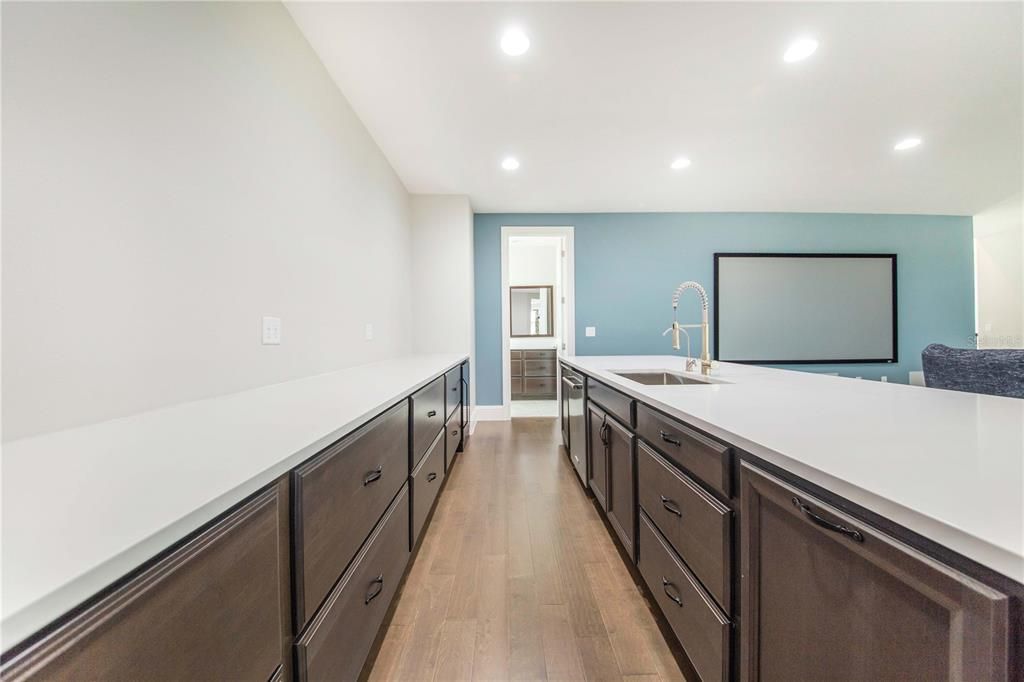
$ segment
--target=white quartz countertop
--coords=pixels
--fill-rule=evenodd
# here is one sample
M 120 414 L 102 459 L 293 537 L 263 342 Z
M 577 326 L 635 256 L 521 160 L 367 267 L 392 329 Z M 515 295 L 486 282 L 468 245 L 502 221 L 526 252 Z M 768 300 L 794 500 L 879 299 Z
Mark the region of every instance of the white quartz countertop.
M 611 386 L 961 554 L 1024 584 L 1024 400 L 725 363 L 713 370 L 712 377 L 729 383 L 708 385 L 645 386 L 615 375 L 610 370 L 683 370 L 683 360 L 676 356 L 569 356 L 561 360 Z
M 458 354 L 404 357 L 172 407 L 4 444 L 2 454 L 2 613 L 0 636 L 4 651 L 42 627 L 416 389 L 466 359 Z

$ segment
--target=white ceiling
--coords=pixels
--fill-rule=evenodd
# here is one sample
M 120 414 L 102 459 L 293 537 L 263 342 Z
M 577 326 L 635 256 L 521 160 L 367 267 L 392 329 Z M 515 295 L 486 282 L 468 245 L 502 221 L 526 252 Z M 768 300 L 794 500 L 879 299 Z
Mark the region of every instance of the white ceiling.
M 290 3 L 288 9 L 411 192 L 468 194 L 476 211 L 811 211 L 973 214 L 1020 189 L 1022 182 L 1022 3 L 703 3 L 452 3 Z M 501 32 L 511 24 L 523 27 L 533 43 L 524 57 L 507 57 L 498 47 Z M 785 64 L 781 56 L 788 42 L 806 33 L 820 40 L 819 50 L 805 62 Z M 911 133 L 924 138 L 921 147 L 899 154 L 891 147 Z M 522 164 L 514 174 L 501 170 L 500 160 L 512 153 Z M 689 170 L 671 171 L 668 164 L 680 154 L 693 160 Z

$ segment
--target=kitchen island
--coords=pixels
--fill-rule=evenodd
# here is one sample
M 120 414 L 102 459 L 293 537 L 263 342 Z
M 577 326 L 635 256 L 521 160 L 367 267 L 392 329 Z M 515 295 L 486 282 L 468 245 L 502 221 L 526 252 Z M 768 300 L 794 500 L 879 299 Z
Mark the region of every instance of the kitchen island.
M 560 358 L 563 365 L 587 377 L 587 443 L 567 443 L 574 457 L 586 446 L 589 471 L 586 482 L 628 557 L 636 565 L 702 679 L 809 678 L 834 668 L 848 670 L 853 677 L 880 679 L 913 671 L 930 679 L 1021 679 L 1021 608 L 1024 578 L 1024 401 L 726 363 L 716 366 L 707 384 L 677 356 L 577 356 Z M 696 383 L 650 386 L 665 371 Z M 804 648 L 800 656 L 790 647 L 799 640 Z M 908 632 L 923 633 L 915 640 L 904 639 Z

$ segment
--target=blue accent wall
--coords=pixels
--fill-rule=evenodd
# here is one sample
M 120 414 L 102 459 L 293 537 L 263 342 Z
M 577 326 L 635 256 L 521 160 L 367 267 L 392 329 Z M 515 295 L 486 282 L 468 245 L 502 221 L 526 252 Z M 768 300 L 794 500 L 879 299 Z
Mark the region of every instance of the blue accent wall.
M 898 254 L 898 364 L 795 365 L 788 368 L 876 379 L 885 374 L 890 381 L 907 383 L 909 370 L 920 370 L 920 351 L 933 341 L 961 347 L 972 345 L 975 328 L 972 218 L 968 217 L 870 214 L 700 213 L 588 213 L 584 214 L 476 214 L 474 219 L 477 404 L 498 405 L 502 403 L 500 240 L 501 226 L 575 226 L 576 353 L 580 355 L 673 354 L 669 339 L 660 335 L 671 322 L 671 293 L 679 283 L 690 278 L 703 284 L 713 298 L 713 254 L 717 252 L 869 252 Z M 680 303 L 680 322 L 700 321 L 697 296 L 684 296 Z M 700 352 L 699 334 L 692 334 L 694 355 Z M 597 337 L 586 338 L 585 326 L 596 326 Z

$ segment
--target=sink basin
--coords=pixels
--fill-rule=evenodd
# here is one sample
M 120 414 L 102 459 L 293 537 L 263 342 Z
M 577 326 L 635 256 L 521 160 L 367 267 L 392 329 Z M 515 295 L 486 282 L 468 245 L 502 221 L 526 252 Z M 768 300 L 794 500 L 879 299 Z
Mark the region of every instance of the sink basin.
M 611 373 L 626 379 L 645 385 L 708 385 L 712 383 L 718 383 L 709 380 L 697 378 L 678 373 L 663 371 L 612 371 Z

